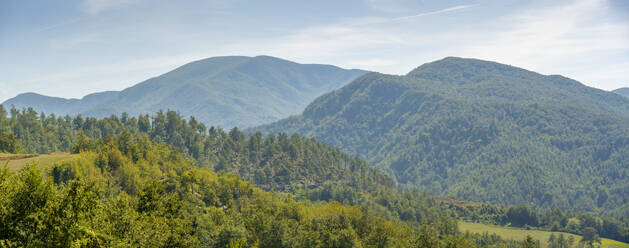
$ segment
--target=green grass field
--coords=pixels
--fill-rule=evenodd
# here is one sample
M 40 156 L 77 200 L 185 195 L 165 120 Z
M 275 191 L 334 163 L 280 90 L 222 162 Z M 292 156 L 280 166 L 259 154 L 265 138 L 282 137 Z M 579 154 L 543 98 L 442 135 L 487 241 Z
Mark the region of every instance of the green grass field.
M 477 223 L 458 222 L 460 232 L 483 233 L 487 232 L 491 234 L 496 234 L 507 240 L 524 240 L 528 234 L 536 240 L 539 240 L 543 247 L 547 246 L 547 241 L 552 233 L 556 235 L 560 234 L 560 232 L 556 232 L 532 230 L 526 230 L 517 228 L 497 226 Z M 608 239 L 602 239 L 602 248 L 629 248 L 629 244 L 624 243 Z M 562 233 L 567 237 L 572 235 L 577 243 L 581 238 L 581 236 L 567 233 Z
M 36 163 L 45 170 L 51 167 L 55 162 L 64 160 L 72 158 L 74 155 L 67 153 L 57 153 L 36 155 L 30 154 L 8 154 L 0 153 L 0 165 L 4 165 L 8 160 L 8 168 L 12 170 L 18 170 L 28 163 Z

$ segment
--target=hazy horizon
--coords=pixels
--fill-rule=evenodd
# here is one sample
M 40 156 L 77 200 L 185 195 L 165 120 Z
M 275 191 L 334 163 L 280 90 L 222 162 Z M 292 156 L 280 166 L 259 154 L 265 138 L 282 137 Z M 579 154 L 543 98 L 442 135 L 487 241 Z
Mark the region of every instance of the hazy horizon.
M 629 66 L 629 8 L 626 2 L 589 0 L 561 1 L 550 4 L 540 1 L 521 3 L 517 1 L 394 1 L 372 0 L 334 2 L 298 3 L 283 1 L 246 3 L 242 1 L 193 1 L 182 3 L 136 0 L 79 0 L 62 2 L 36 1 L 4 1 L 0 9 L 0 54 L 0 102 L 25 92 L 34 92 L 55 97 L 78 98 L 94 92 L 123 89 L 192 61 L 215 56 L 243 55 L 248 56 L 267 55 L 302 63 L 330 64 L 344 68 L 355 68 L 391 74 L 403 74 L 422 64 L 450 56 L 483 59 L 511 65 L 546 74 L 559 74 L 574 79 L 592 87 L 608 90 L 629 86 L 625 71 Z

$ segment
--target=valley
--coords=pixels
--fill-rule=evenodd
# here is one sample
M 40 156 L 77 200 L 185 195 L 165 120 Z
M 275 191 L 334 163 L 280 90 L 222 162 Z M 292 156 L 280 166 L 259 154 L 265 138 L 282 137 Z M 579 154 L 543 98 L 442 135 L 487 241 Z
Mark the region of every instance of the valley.
M 431 223 L 431 228 L 421 230 L 430 233 L 432 229 L 452 236 L 456 231 L 456 220 L 499 224 L 528 225 L 541 229 L 556 228 L 568 230 L 574 226 L 562 223 L 578 223 L 574 232 L 580 232 L 581 226 L 588 227 L 590 222 L 602 236 L 623 239 L 622 230 L 628 230 L 621 217 L 617 219 L 609 216 L 597 216 L 590 213 L 555 210 L 536 212 L 527 206 L 502 207 L 493 205 L 467 202 L 432 196 L 417 190 L 409 190 L 398 186 L 393 179 L 373 168 L 365 160 L 345 154 L 337 148 L 295 134 L 290 136 L 283 134 L 263 136 L 259 133 L 247 134 L 235 128 L 227 132 L 215 127 L 208 128 L 192 119 L 186 120 L 173 111 L 159 112 L 152 117 L 110 118 L 99 119 L 78 117 L 70 119 L 51 116 L 31 119 L 27 116 L 40 116 L 28 110 L 15 115 L 14 119 L 22 122 L 12 122 L 5 118 L 1 128 L 12 130 L 19 137 L 32 137 L 32 139 L 18 139 L 19 144 L 8 145 L 20 151 L 32 153 L 39 151 L 44 153 L 64 151 L 72 151 L 73 155 L 58 154 L 46 155 L 16 161 L 20 167 L 28 166 L 25 161 L 49 157 L 54 166 L 43 169 L 58 183 L 74 178 L 79 173 L 88 173 L 89 177 L 101 178 L 100 173 L 117 177 L 122 176 L 120 183 L 142 184 L 137 170 L 147 166 L 157 166 L 152 162 L 135 165 L 129 163 L 149 154 L 146 146 L 154 142 L 163 142 L 160 149 L 174 148 L 173 154 L 178 154 L 191 165 L 218 173 L 232 173 L 266 191 L 276 191 L 291 195 L 297 200 L 323 204 L 330 202 L 338 202 L 347 205 L 360 206 L 362 210 L 389 221 L 401 221 L 413 229 L 423 222 Z M 515 241 L 508 237 L 496 240 L 479 235 L 467 238 L 471 242 L 505 244 Z M 68 137 L 69 141 L 41 138 L 46 132 L 60 132 L 49 137 Z M 23 129 L 24 125 L 34 127 L 43 127 L 40 122 L 48 123 L 49 129 Z M 83 167 L 94 162 L 99 168 Z M 74 161 L 66 167 L 60 167 L 65 161 Z M 137 189 L 129 188 L 127 193 L 136 194 Z M 67 155 L 70 159 L 53 160 Z M 114 167 L 105 170 L 106 165 Z M 63 144 L 73 144 L 65 148 Z M 46 167 L 50 163 L 40 163 Z
M 522 1 L 430 0 L 270 1 L 148 1 L 144 0 L 0 1 L 0 248 L 491 248 L 629 248 L 629 14 L 629 1 L 605 0 Z
M 167 208 L 153 212 L 141 210 L 143 204 L 127 214 L 135 216 L 161 216 L 157 223 L 137 217 L 131 225 L 140 228 L 144 225 L 182 226 L 176 235 L 150 240 L 118 230 L 115 237 L 91 238 L 73 229 L 74 235 L 103 244 L 160 243 L 176 240 L 183 247 L 212 243 L 214 247 L 271 242 L 265 228 L 276 228 L 273 221 L 260 223 L 261 227 L 241 226 L 234 221 L 258 217 L 228 211 L 241 211 L 250 197 L 271 200 L 255 208 L 289 201 L 291 208 L 300 208 L 300 217 L 275 216 L 279 222 L 302 226 L 305 233 L 347 232 L 348 237 L 315 238 L 350 246 L 383 242 L 394 247 L 453 245 L 457 247 L 518 247 L 537 240 L 544 247 L 552 229 L 575 238 L 572 245 L 577 246 L 588 231 L 600 236 L 602 247 L 625 247 L 629 238 L 628 199 L 624 193 L 629 172 L 623 165 L 629 148 L 629 98 L 587 87 L 578 82 L 558 76 L 545 76 L 522 69 L 487 61 L 457 58 L 447 58 L 418 67 L 404 77 L 369 72 L 342 87 L 317 98 L 300 114 L 275 122 L 242 130 L 237 127 L 226 130 L 175 110 L 159 110 L 151 114 L 122 113 L 101 117 L 41 113 L 30 107 L 4 109 L 0 104 L 0 144 L 6 191 L 4 201 L 19 203 L 17 196 L 26 189 L 9 186 L 14 183 L 37 183 L 41 187 L 59 188 L 48 199 L 63 198 L 68 185 L 109 194 L 91 198 L 92 207 L 73 213 L 80 215 L 93 212 L 125 197 L 139 205 L 147 194 L 170 195 L 171 202 L 152 202 Z M 288 246 L 302 245 L 325 246 L 308 239 L 306 234 L 279 228 Z M 337 229 L 318 229 L 302 220 L 321 221 L 321 213 L 328 222 L 355 218 L 351 225 L 343 224 Z M 208 208 L 229 221 L 190 225 Z M 221 190 L 231 191 L 231 197 L 217 191 L 217 184 L 206 184 L 212 177 L 233 182 Z M 361 215 L 377 228 L 363 231 L 355 223 Z M 69 225 L 93 225 L 91 218 L 79 218 Z M 108 218 L 99 222 L 119 225 L 112 213 L 101 213 Z M 164 215 L 173 206 L 185 206 L 187 211 Z M 40 182 L 19 181 L 32 174 L 45 179 Z M 222 241 L 221 232 L 232 233 L 237 226 L 239 234 Z M 32 210 L 55 219 L 40 205 Z M 257 193 L 239 201 L 241 190 Z M 390 238 L 373 240 L 372 235 L 391 234 Z M 92 233 L 107 230 L 97 226 L 91 226 Z M 157 90 L 137 90 L 149 96 Z M 3 230 L 22 232 L 6 225 Z M 5 216 L 18 213 L 8 208 Z M 185 230 L 194 230 L 195 236 L 189 236 Z M 249 118 L 247 114 L 239 113 L 240 118 Z

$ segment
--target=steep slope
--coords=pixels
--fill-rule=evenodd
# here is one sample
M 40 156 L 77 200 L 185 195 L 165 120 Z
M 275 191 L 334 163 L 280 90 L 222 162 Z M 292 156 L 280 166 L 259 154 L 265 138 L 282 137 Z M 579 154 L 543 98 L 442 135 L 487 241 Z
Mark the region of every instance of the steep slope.
M 629 88 L 625 87 L 626 88 L 620 88 L 613 91 L 611 91 L 615 93 L 629 98 Z
M 538 208 L 556 207 L 594 211 L 626 211 L 629 207 L 629 166 L 629 100 L 615 94 L 587 87 L 574 80 L 559 76 L 545 76 L 522 69 L 496 63 L 471 59 L 448 58 L 423 65 L 403 77 L 371 73 L 363 76 L 343 88 L 320 97 L 307 107 L 303 114 L 253 129 L 265 132 L 295 132 L 321 140 L 364 158 L 393 175 L 399 183 L 422 189 L 434 194 L 451 196 L 460 199 L 506 204 L 528 203 Z
M 187 64 L 165 74 L 145 81 L 119 92 L 106 92 L 91 94 L 81 99 L 67 99 L 44 96 L 32 93 L 21 94 L 2 103 L 8 107 L 13 106 L 17 108 L 32 107 L 39 112 L 52 113 L 59 115 L 69 115 L 81 114 L 85 116 L 104 117 L 125 112 L 133 115 L 153 113 L 161 109 L 169 109 L 178 111 L 185 116 L 193 115 L 206 124 L 227 127 L 239 126 L 246 127 L 271 122 L 300 112 L 317 96 L 338 88 L 366 72 L 359 70 L 347 70 L 328 65 L 300 64 L 268 56 L 249 57 L 239 56 L 209 58 Z

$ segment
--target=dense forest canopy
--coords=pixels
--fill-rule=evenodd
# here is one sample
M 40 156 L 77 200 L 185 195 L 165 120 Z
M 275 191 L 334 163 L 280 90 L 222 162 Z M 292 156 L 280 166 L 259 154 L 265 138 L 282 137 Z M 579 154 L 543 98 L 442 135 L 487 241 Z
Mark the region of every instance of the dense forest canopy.
M 199 168 L 189 163 L 178 153 L 142 137 L 137 138 L 121 135 L 113 138 L 83 143 L 76 149 L 82 151 L 78 157 L 55 165 L 49 178 L 34 165 L 28 165 L 18 173 L 4 169 L 0 170 L 0 246 L 7 247 L 252 247 L 350 247 L 363 246 L 386 247 L 412 247 L 416 241 L 411 228 L 401 223 L 394 223 L 373 216 L 357 207 L 344 206 L 338 203 L 318 204 L 299 202 L 278 193 L 267 193 L 229 174 L 217 174 L 205 168 Z
M 131 117 L 125 114 L 102 119 L 77 117 L 59 117 L 40 114 L 31 109 L 11 109 L 9 114 L 0 106 L 0 129 L 4 135 L 14 135 L 20 144 L 20 149 L 32 153 L 44 153 L 60 151 L 71 151 L 75 153 L 88 153 L 99 150 L 99 155 L 95 158 L 101 171 L 106 164 L 117 169 L 124 163 L 124 156 L 129 156 L 134 164 L 138 162 L 138 156 L 146 156 L 148 143 L 156 142 L 166 144 L 190 164 L 216 172 L 220 171 L 238 174 L 241 178 L 266 191 L 279 191 L 292 194 L 295 199 L 316 202 L 339 202 L 346 205 L 360 206 L 372 214 L 390 221 L 403 221 L 414 227 L 424 222 L 433 223 L 444 222 L 443 218 L 506 225 L 537 227 L 546 230 L 565 231 L 580 234 L 584 227 L 594 227 L 601 236 L 623 241 L 629 241 L 628 219 L 596 216 L 590 213 L 563 211 L 556 209 L 538 213 L 526 205 L 503 207 L 481 204 L 459 204 L 438 200 L 427 194 L 418 191 L 399 188 L 391 178 L 368 165 L 363 159 L 348 155 L 333 147 L 302 136 L 281 134 L 263 137 L 260 133 L 247 134 L 235 128 L 226 133 L 221 128 L 207 127 L 192 117 L 187 120 L 174 111 L 160 112 L 152 116 Z M 71 179 L 81 167 L 79 162 L 75 169 L 57 167 L 52 171 L 53 181 L 59 183 Z M 140 173 L 130 166 L 124 180 L 138 180 L 131 174 Z M 102 148 L 104 143 L 114 146 L 122 153 Z M 138 192 L 138 187 L 130 187 L 128 192 Z
M 615 93 L 626 97 L 629 98 L 629 88 L 625 87 L 626 88 L 620 88 L 613 91 Z
M 364 76 L 342 88 L 320 97 L 307 107 L 303 114 L 251 130 L 266 133 L 295 132 L 341 148 L 350 154 L 358 155 L 390 174 L 401 184 L 426 190 L 430 193 L 460 199 L 506 205 L 529 203 L 536 209 L 547 210 L 557 207 L 563 209 L 575 209 L 629 217 L 629 99 L 609 92 L 587 87 L 575 81 L 559 76 L 547 76 L 501 64 L 471 59 L 448 58 L 423 65 L 403 77 L 373 73 Z
M 11 133 L 0 132 L 0 152 L 12 153 L 16 153 L 20 151 L 21 146 L 19 140 Z
M 71 149 L 79 154 L 72 159 L 56 163 L 48 172 L 44 172 L 35 164 L 28 164 L 17 172 L 4 168 L 0 169 L 0 246 L 5 247 L 277 247 L 449 247 L 505 247 L 514 248 L 525 247 L 526 242 L 506 241 L 495 235 L 459 234 L 456 222 L 445 214 L 429 223 L 418 224 L 384 219 L 373 214 L 367 206 L 347 206 L 334 201 L 327 203 L 296 200 L 288 194 L 264 191 L 232 174 L 214 172 L 207 167 L 197 167 L 178 152 L 149 139 L 147 135 L 132 136 L 127 130 L 118 135 L 96 140 L 89 139 L 81 133 Z

